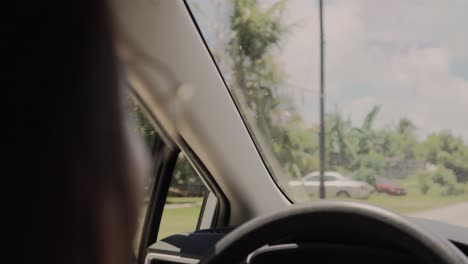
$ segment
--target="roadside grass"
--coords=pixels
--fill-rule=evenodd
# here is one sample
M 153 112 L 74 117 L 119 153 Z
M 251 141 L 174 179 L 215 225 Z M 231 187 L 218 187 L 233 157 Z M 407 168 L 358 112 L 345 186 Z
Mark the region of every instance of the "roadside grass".
M 468 201 L 468 183 L 464 187 L 466 193 L 454 196 L 445 196 L 441 195 L 442 189 L 440 186 L 432 186 L 428 193 L 424 195 L 420 192 L 419 188 L 412 182 L 400 182 L 398 183 L 405 188 L 408 194 L 404 196 L 394 196 L 383 193 L 373 193 L 367 200 L 357 199 L 348 199 L 351 200 L 372 204 L 401 213 L 410 213 L 425 210 L 433 209 Z M 196 227 L 196 221 L 200 212 L 200 206 L 183 208 L 169 208 L 165 209 L 161 225 L 163 229 L 157 238 L 163 238 L 169 235 L 177 233 L 193 231 Z M 174 202 L 185 203 L 189 202 L 196 203 L 200 203 L 202 198 L 193 197 L 183 198 L 174 197 L 170 199 Z M 317 198 L 312 199 L 317 201 Z M 334 200 L 337 198 L 330 198 Z
M 372 204 L 401 213 L 410 213 L 425 210 L 433 209 L 468 201 L 468 191 L 463 194 L 455 196 L 432 195 L 428 194 L 424 195 L 416 193 L 409 193 L 404 196 L 391 196 L 387 194 L 379 193 L 374 193 L 368 200 L 364 200 L 364 202 Z
M 173 205 L 180 204 L 184 204 L 191 203 L 195 206 L 179 208 L 165 208 L 162 216 L 159 233 L 157 239 L 159 240 L 173 234 L 195 231 L 201 208 L 200 204 L 203 202 L 203 197 L 167 197 L 167 204 Z M 137 229 L 134 241 L 134 250 L 136 252 L 141 235 L 143 224 L 145 219 L 147 202 L 147 200 L 141 208 L 138 219 L 138 229 Z
M 448 195 L 442 195 L 443 187 L 436 185 L 432 185 L 426 194 L 422 194 L 416 178 L 407 178 L 409 179 L 399 181 L 398 184 L 406 189 L 407 195 L 403 196 L 392 196 L 380 193 L 376 193 L 369 198 L 368 202 L 374 204 L 402 213 L 410 213 L 425 210 L 433 209 L 463 202 L 468 202 L 468 184 L 460 184 L 458 185 L 464 189 L 464 194 L 446 196 Z
M 170 204 L 187 203 L 200 203 L 203 201 L 203 197 L 169 197 L 168 196 L 166 204 Z
M 164 238 L 171 235 L 176 234 L 194 231 L 196 228 L 200 212 L 201 206 L 192 206 L 194 207 L 174 208 L 168 208 L 164 210 L 161 222 L 157 240 Z
M 347 199 L 372 204 L 404 214 L 425 210 L 433 209 L 468 201 L 468 185 L 465 185 L 465 193 L 457 196 L 443 196 L 440 194 L 441 190 L 440 188 L 433 188 L 425 195 L 421 194 L 418 189 L 411 188 L 407 189 L 408 194 L 404 196 L 393 196 L 383 193 L 373 193 L 367 200 Z M 176 208 L 165 208 L 162 219 L 160 232 L 158 235 L 158 240 L 173 234 L 188 232 L 195 230 L 200 211 L 200 206 L 192 206 L 194 207 Z M 202 201 L 194 198 L 189 201 Z M 187 200 L 180 199 L 179 201 L 185 201 Z
M 203 201 L 203 197 L 168 197 L 166 203 L 171 205 L 182 204 L 192 204 L 194 205 L 189 207 L 175 208 L 164 208 L 163 214 L 158 235 L 158 240 L 174 234 L 195 231 L 201 208 L 201 204 Z
M 407 195 L 403 196 L 394 196 L 383 193 L 373 193 L 367 200 L 357 199 L 345 199 L 372 204 L 404 214 L 425 210 L 433 209 L 468 201 L 468 184 L 464 184 L 464 193 L 459 195 L 449 196 L 443 196 L 441 193 L 443 189 L 439 186 L 431 186 L 430 190 L 425 195 L 420 192 L 417 181 L 408 180 L 397 183 L 405 188 Z M 204 198 L 198 197 L 168 197 L 168 204 L 193 203 L 195 206 L 179 208 L 165 208 L 161 222 L 161 227 L 158 236 L 158 240 L 174 234 L 195 231 L 200 212 L 200 204 Z M 143 209 L 139 219 L 143 224 L 145 213 Z M 311 197 L 311 202 L 319 200 L 316 197 Z M 330 200 L 339 200 L 335 197 L 329 197 Z M 138 230 L 137 239 L 139 239 L 141 230 Z
M 401 196 L 394 196 L 383 193 L 374 193 L 366 200 L 357 200 L 359 201 L 375 205 L 401 213 L 411 213 L 426 210 L 439 208 L 463 202 L 468 202 L 468 184 L 462 184 L 464 190 L 463 194 L 447 196 L 442 195 L 443 188 L 438 185 L 432 185 L 426 194 L 422 194 L 419 188 L 419 185 L 416 179 L 408 179 L 397 182 L 399 185 L 405 188 L 407 195 Z
M 414 179 L 406 179 L 396 183 L 405 188 L 407 195 L 401 196 L 395 196 L 384 193 L 374 193 L 367 199 L 340 198 L 328 196 L 327 200 L 348 200 L 366 203 L 375 205 L 401 213 L 406 214 L 426 210 L 439 208 L 464 202 L 468 202 L 468 184 L 462 184 L 464 190 L 463 194 L 448 196 L 442 195 L 443 188 L 438 185 L 432 185 L 426 194 L 421 193 L 418 182 Z M 320 200 L 316 197 L 310 197 L 310 202 L 316 201 Z

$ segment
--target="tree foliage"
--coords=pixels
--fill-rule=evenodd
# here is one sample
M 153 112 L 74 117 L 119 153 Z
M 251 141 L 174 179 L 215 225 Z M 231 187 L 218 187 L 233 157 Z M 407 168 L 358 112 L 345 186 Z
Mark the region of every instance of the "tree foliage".
M 151 149 L 156 135 L 154 128 L 150 122 L 146 117 L 145 114 L 140 106 L 134 98 L 130 96 L 127 101 L 131 107 L 131 114 L 135 122 L 136 126 L 135 126 L 138 131 L 138 132 L 142 137 L 149 149 Z
M 229 0 L 232 7 L 232 14 L 229 19 L 229 29 L 231 33 L 223 51 L 214 51 L 215 54 L 225 54 L 216 59 L 228 59 L 228 71 L 227 78 L 230 88 L 241 101 L 244 114 L 248 115 L 252 124 L 258 132 L 253 135 L 262 138 L 261 147 L 273 155 L 284 171 L 291 175 L 299 177 L 311 171 L 320 170 L 319 155 L 318 125 L 307 126 L 290 102 L 279 92 L 284 86 L 285 75 L 281 68 L 278 58 L 282 40 L 292 29 L 284 24 L 284 15 L 288 2 L 284 0 L 268 1 L 269 5 L 259 4 L 258 0 Z M 326 123 L 325 132 L 326 161 L 325 169 L 339 171 L 363 180 L 382 175 L 390 176 L 392 169 L 400 169 L 405 175 L 417 178 L 423 193 L 427 193 L 433 185 L 444 186 L 446 193 L 456 193 L 455 183 L 468 182 L 468 147 L 461 138 L 454 135 L 449 131 L 444 131 L 420 138 L 416 124 L 407 117 L 402 117 L 392 126 L 377 128 L 375 124 L 381 110 L 385 106 L 377 105 L 371 108 L 361 124 L 354 124 L 350 119 L 337 110 L 327 113 L 325 119 Z M 149 123 L 144 120 L 143 113 L 134 105 L 135 116 L 141 133 L 148 143 L 154 132 Z M 181 175 L 188 175 L 188 167 L 183 164 L 176 166 Z M 436 166 L 438 171 L 433 172 L 419 166 L 421 164 Z M 412 169 L 408 164 L 420 164 Z
M 285 171 L 295 176 L 300 176 L 310 171 L 319 169 L 318 127 L 306 128 L 294 108 L 276 92 L 283 86 L 284 74 L 276 59 L 283 37 L 290 29 L 284 25 L 283 17 L 287 1 L 276 1 L 267 6 L 262 6 L 255 0 L 232 0 L 233 14 L 229 21 L 233 34 L 228 46 L 228 52 L 232 62 L 232 74 L 235 90 L 239 92 L 254 117 L 255 124 L 268 147 Z M 371 173 L 375 175 L 384 174 L 390 167 L 397 168 L 402 161 L 418 160 L 445 167 L 453 172 L 458 182 L 468 181 L 468 151 L 461 139 L 453 136 L 448 132 L 432 135 L 422 141 L 416 137 L 417 127 L 408 117 L 401 117 L 395 126 L 376 130 L 374 123 L 379 117 L 382 105 L 376 105 L 370 109 L 361 126 L 355 126 L 337 110 L 326 115 L 326 169 L 354 173 L 355 177 L 362 178 Z M 284 118 L 285 111 L 296 118 Z
M 275 59 L 275 52 L 279 46 L 282 36 L 288 31 L 283 22 L 283 15 L 286 5 L 286 1 L 278 1 L 267 7 L 263 7 L 255 0 L 233 0 L 233 14 L 230 20 L 233 37 L 229 43 L 228 52 L 231 56 L 234 81 L 233 85 L 237 88 L 255 118 L 255 122 L 263 137 L 269 146 L 267 151 L 272 151 L 275 157 L 286 170 L 292 174 L 299 176 L 303 167 L 307 165 L 307 158 L 303 158 L 314 151 L 309 148 L 306 153 L 304 146 L 296 138 L 292 138 L 293 134 L 300 137 L 301 132 L 291 133 L 290 127 L 284 124 L 281 116 L 280 107 L 287 107 L 285 102 L 277 94 L 275 90 L 282 82 L 284 75 Z

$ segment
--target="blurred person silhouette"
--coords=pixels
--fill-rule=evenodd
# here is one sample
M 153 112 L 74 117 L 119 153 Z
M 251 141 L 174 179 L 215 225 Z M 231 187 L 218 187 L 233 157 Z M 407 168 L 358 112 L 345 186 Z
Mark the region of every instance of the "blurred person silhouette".
M 4 183 L 6 187 L 14 190 L 8 198 L 12 209 L 5 213 L 12 239 L 4 239 L 13 250 L 6 252 L 12 262 L 109 264 L 132 263 L 132 243 L 136 222 L 140 178 L 149 171 L 148 160 L 142 151 L 143 145 L 135 135 L 131 134 L 124 106 L 125 94 L 119 83 L 116 60 L 113 44 L 113 30 L 107 1 L 94 0 L 18 3 L 11 9 L 7 9 L 14 17 L 5 23 L 8 32 L 5 63 L 9 68 L 7 76 L 9 84 L 5 84 L 4 105 L 9 110 L 5 122 L 9 135 L 5 139 L 14 146 L 4 146 L 3 150 L 9 159 L 4 169 L 13 171 Z

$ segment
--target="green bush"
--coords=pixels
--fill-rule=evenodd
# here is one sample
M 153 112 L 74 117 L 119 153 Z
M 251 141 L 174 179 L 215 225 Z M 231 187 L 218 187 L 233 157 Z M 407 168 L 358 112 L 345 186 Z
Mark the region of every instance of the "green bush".
M 423 195 L 426 195 L 428 193 L 432 186 L 432 177 L 431 179 L 432 173 L 429 171 L 419 171 L 416 173 L 416 177 L 418 181 L 418 187 L 420 191 Z
M 377 173 L 382 173 L 387 167 L 388 163 L 383 155 L 379 153 L 374 152 L 370 152 L 370 153 L 361 157 L 360 163 L 360 167 L 363 168 L 371 169 L 374 171 L 374 175 Z
M 435 172 L 433 176 L 433 179 L 434 183 L 438 184 L 443 187 L 441 194 L 445 196 L 450 196 L 459 195 L 464 193 L 464 188 L 463 184 L 459 184 L 455 175 L 452 170 L 443 167 L 439 167 Z
M 463 194 L 465 192 L 464 188 L 465 187 L 461 184 L 452 183 L 444 187 L 443 191 L 440 193 L 444 196 L 454 196 Z
M 442 186 L 448 186 L 453 185 L 457 183 L 456 178 L 452 170 L 447 169 L 444 167 L 438 167 L 436 171 L 431 172 L 431 175 L 433 182 Z
M 465 191 L 464 185 L 457 182 L 456 176 L 454 174 L 451 170 L 444 167 L 439 167 L 433 171 L 422 170 L 417 172 L 415 176 L 418 181 L 418 188 L 423 195 L 425 195 L 436 185 L 440 186 L 441 190 L 440 194 L 444 196 L 453 196 L 463 194 Z

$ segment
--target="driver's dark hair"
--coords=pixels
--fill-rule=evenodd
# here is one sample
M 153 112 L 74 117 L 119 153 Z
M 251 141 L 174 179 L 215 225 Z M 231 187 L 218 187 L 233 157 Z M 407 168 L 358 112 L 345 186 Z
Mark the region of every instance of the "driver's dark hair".
M 8 9 L 15 16 L 6 25 L 8 32 L 6 54 L 13 60 L 4 62 L 9 69 L 10 84 L 3 87 L 11 93 L 2 97 L 6 104 L 11 103 L 10 112 L 14 117 L 4 123 L 13 132 L 6 139 L 15 146 L 3 150 L 11 159 L 4 169 L 11 169 L 12 174 L 4 174 L 5 178 L 14 179 L 14 183 L 3 185 L 14 190 L 8 201 L 14 210 L 5 215 L 12 220 L 12 225 L 5 226 L 13 231 L 14 240 L 6 240 L 13 249 L 14 259 L 2 261 L 18 262 L 22 260 L 33 263 L 107 263 L 110 255 L 115 254 L 115 263 L 131 263 L 131 256 L 135 209 L 132 202 L 128 147 L 125 141 L 124 116 L 122 106 L 123 94 L 119 87 L 109 9 L 105 1 L 93 0 L 73 1 L 34 1 L 17 5 L 12 10 Z M 111 239 L 102 235 L 103 226 L 116 231 Z M 112 218 L 110 227 L 102 216 Z

